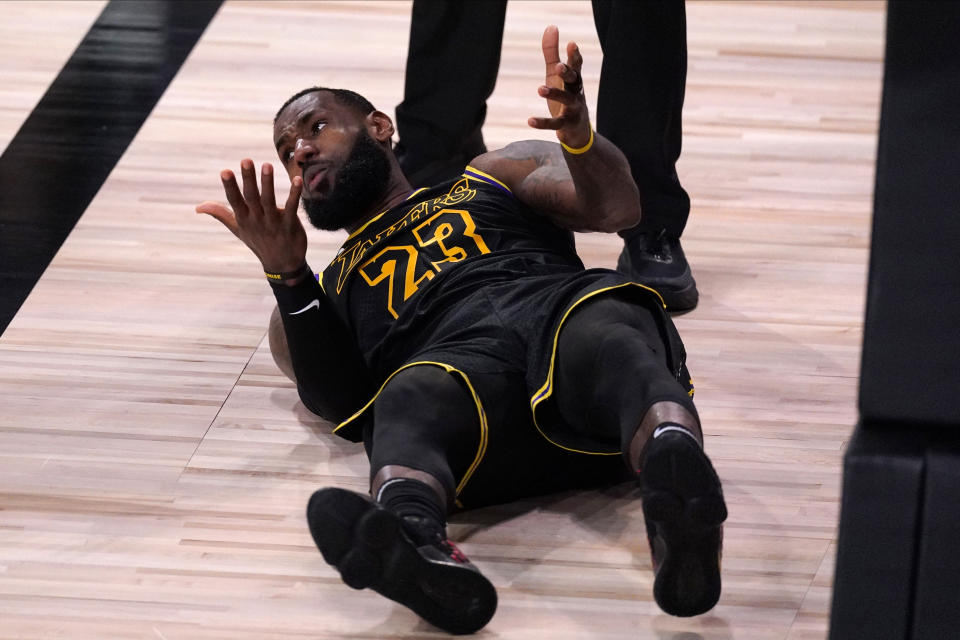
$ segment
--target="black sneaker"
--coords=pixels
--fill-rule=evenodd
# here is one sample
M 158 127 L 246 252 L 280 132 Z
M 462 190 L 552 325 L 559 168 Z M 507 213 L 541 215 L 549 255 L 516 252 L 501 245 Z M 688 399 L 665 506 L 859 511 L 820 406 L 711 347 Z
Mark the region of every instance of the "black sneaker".
M 314 492 L 307 506 L 307 518 L 311 533 L 326 562 L 338 569 L 344 582 L 355 589 L 369 588 L 409 608 L 431 624 L 453 634 L 473 633 L 487 624 L 496 610 L 498 596 L 493 586 L 441 532 L 426 544 L 415 545 L 407 531 L 408 524 L 366 496 L 339 488 L 325 488 Z
M 678 429 L 668 429 L 662 432 L 655 431 L 644 454 L 639 481 L 642 493 L 643 509 L 654 567 L 654 598 L 661 609 L 670 615 L 687 617 L 706 613 L 718 602 L 721 590 L 720 566 L 723 534 L 722 522 L 728 517 L 720 482 L 709 460 L 693 436 Z
M 625 245 L 618 259 L 617 270 L 638 282 L 657 290 L 663 298 L 669 312 L 689 311 L 697 306 L 699 296 L 694 279 L 678 238 L 667 236 L 664 230 L 637 233 L 625 239 Z

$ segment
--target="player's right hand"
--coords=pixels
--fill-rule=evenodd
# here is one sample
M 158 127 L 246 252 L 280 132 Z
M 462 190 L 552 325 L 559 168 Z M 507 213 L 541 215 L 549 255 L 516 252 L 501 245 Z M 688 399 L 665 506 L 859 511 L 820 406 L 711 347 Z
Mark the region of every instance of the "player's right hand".
M 206 201 L 196 206 L 196 212 L 207 214 L 217 219 L 250 248 L 260 260 L 265 271 L 272 273 L 292 272 L 302 267 L 306 259 L 307 238 L 305 230 L 297 214 L 303 182 L 300 176 L 292 178 L 290 191 L 283 209 L 277 206 L 274 191 L 273 166 L 265 162 L 261 170 L 262 189 L 258 188 L 254 163 L 248 158 L 241 161 L 242 192 L 233 172 L 229 170 L 221 171 L 221 179 L 229 206 L 219 202 Z
M 584 95 L 581 71 L 583 63 L 583 59 L 575 42 L 568 42 L 566 49 L 567 61 L 561 63 L 559 45 L 559 32 L 557 26 L 551 25 L 545 29 L 542 38 L 542 49 L 545 65 L 545 84 L 538 88 L 538 94 L 547 101 L 550 118 L 532 117 L 528 119 L 529 126 L 539 129 L 551 129 L 556 131 L 558 140 L 570 147 L 579 148 L 588 144 L 591 137 L 591 128 L 588 109 Z

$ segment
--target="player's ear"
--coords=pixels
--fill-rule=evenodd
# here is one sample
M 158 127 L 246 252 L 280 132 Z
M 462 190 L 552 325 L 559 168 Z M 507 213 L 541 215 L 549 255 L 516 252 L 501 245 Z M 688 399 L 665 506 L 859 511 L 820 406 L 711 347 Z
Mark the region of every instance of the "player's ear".
M 373 138 L 381 142 L 387 141 L 391 139 L 395 131 L 393 123 L 390 117 L 386 114 L 380 111 L 375 110 L 366 116 L 368 131 Z

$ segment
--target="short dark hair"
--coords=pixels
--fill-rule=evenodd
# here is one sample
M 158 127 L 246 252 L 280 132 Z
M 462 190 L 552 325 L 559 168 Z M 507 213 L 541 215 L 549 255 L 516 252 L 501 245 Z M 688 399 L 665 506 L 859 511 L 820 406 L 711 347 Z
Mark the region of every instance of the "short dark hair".
M 286 107 L 299 98 L 309 93 L 325 91 L 331 93 L 339 103 L 353 110 L 364 117 L 376 109 L 365 97 L 351 90 L 314 86 L 299 91 L 286 100 L 277 112 L 274 119 L 274 125 Z

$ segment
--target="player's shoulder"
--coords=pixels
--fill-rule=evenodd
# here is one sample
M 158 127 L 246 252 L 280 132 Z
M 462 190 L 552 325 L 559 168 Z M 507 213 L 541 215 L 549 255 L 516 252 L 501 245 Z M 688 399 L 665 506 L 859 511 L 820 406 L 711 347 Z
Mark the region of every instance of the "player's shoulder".
M 493 188 L 493 193 L 499 192 L 515 198 L 512 188 L 495 176 L 472 164 L 468 164 L 463 171 L 459 180 L 467 179 L 471 188 L 481 182 Z M 461 186 L 459 182 L 453 186 L 454 192 Z
M 524 180 L 537 169 L 545 164 L 552 162 L 559 152 L 559 144 L 536 140 L 525 140 L 512 143 L 502 148 L 488 152 L 476 157 L 470 162 L 469 166 L 501 183 L 515 193 Z

